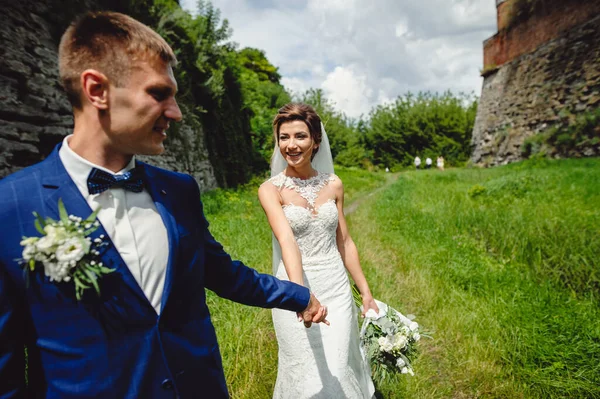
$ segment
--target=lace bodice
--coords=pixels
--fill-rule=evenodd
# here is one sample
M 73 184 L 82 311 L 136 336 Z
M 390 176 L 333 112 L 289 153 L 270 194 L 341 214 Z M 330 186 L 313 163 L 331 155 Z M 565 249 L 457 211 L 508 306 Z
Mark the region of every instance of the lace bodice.
M 287 176 L 282 173 L 269 179 L 275 186 L 293 190 L 299 193 L 302 198 L 306 199 L 308 207 L 297 205 L 292 203 L 283 205 L 283 210 L 293 232 L 301 253 L 303 265 L 308 265 L 318 255 L 320 261 L 327 257 L 339 257 L 336 240 L 336 231 L 338 223 L 338 213 L 335 199 L 329 199 L 315 207 L 316 201 L 319 197 L 319 193 L 324 186 L 335 179 L 335 175 L 319 173 L 316 177 L 304 180 Z
M 309 209 L 291 204 L 284 206 L 283 210 L 293 232 L 302 256 L 302 262 L 305 267 L 314 259 L 318 256 L 320 261 L 325 257 L 335 257 L 339 255 L 336 242 L 336 231 L 338 223 L 338 213 L 336 204 L 334 200 L 329 200 L 316 209 L 317 213 L 313 214 Z

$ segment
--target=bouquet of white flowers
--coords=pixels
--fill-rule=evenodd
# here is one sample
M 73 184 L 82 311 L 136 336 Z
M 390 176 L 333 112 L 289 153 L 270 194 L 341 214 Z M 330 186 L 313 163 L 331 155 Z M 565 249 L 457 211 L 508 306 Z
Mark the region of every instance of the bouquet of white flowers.
M 378 315 L 374 310 L 370 309 L 366 312 L 360 333 L 360 342 L 362 354 L 370 364 L 374 381 L 379 382 L 385 380 L 389 374 L 396 373 L 415 375 L 411 363 L 416 353 L 416 343 L 421 339 L 418 322 L 413 321 L 414 315 L 406 316 L 382 302 L 375 300 L 379 310 Z M 362 299 L 354 286 L 354 298 L 359 310 L 362 306 Z
M 113 272 L 96 259 L 100 256 L 99 250 L 105 243 L 102 236 L 93 240 L 88 236 L 100 226 L 96 218 L 97 210 L 84 220 L 79 217 L 67 214 L 63 203 L 60 199 L 58 203 L 60 218 L 57 222 L 50 218 L 43 219 L 40 215 L 34 212 L 35 220 L 35 226 L 42 237 L 23 237 L 20 244 L 24 247 L 21 262 L 24 267 L 25 276 L 28 281 L 29 273 L 33 273 L 38 265 L 43 265 L 44 274 L 52 281 L 61 282 L 74 282 L 76 296 L 79 301 L 83 293 L 87 289 L 93 287 L 98 294 L 100 290 L 98 280 L 100 276 Z

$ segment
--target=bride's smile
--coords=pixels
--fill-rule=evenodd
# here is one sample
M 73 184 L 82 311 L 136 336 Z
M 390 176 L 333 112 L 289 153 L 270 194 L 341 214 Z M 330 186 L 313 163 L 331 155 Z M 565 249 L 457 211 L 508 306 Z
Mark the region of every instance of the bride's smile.
M 278 141 L 280 151 L 288 164 L 300 172 L 306 168 L 310 168 L 310 163 L 314 150 L 317 146 L 309 131 L 307 124 L 304 121 L 296 120 L 282 123 L 279 130 Z

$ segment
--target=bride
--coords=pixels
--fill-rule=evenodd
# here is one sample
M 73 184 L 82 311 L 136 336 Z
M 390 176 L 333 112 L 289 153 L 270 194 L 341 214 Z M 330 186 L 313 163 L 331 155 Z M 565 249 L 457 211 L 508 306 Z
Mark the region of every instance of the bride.
M 274 274 L 279 278 L 307 286 L 327 307 L 329 325 L 315 325 L 306 329 L 294 315 L 285 311 L 273 310 L 273 319 L 279 347 L 278 374 L 273 397 L 294 399 L 309 398 L 372 398 L 374 393 L 369 366 L 360 353 L 357 315 L 346 270 L 350 273 L 361 294 L 364 312 L 370 309 L 378 310 L 360 265 L 356 247 L 348 232 L 343 210 L 343 184 L 333 172 L 333 164 L 328 141 L 319 116 L 310 105 L 292 103 L 281 108 L 273 121 L 276 143 L 271 165 L 271 178 L 260 186 L 258 195 L 274 234 Z

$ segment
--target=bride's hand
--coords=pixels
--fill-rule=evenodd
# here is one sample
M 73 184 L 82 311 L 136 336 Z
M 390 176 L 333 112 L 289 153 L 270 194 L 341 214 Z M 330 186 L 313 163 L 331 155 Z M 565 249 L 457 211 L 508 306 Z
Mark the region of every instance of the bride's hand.
M 298 319 L 300 322 L 303 321 L 306 328 L 310 327 L 312 323 L 323 323 L 327 325 L 330 325 L 329 321 L 326 319 L 328 312 L 327 307 L 322 305 L 312 292 L 310 294 L 310 299 L 306 309 L 303 312 L 297 313 Z
M 363 296 L 362 299 L 363 304 L 362 317 L 365 317 L 366 312 L 370 309 L 373 309 L 377 314 L 379 313 L 379 309 L 373 297 L 371 296 Z

